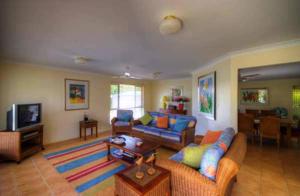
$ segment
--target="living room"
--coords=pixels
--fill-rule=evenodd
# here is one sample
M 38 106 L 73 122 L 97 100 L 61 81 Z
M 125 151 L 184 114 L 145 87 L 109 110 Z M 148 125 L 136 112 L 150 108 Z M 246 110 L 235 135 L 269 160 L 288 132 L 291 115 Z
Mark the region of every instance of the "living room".
M 130 136 L 142 139 L 141 149 L 151 144 L 155 150 L 150 157 L 136 153 L 137 158 L 128 167 L 143 169 L 147 161 L 154 163 L 159 175 L 165 172 L 169 174 L 159 195 L 272 195 L 276 194 L 289 195 L 298 195 L 300 191 L 300 171 L 297 166 L 300 160 L 296 156 L 299 151 L 299 135 L 293 114 L 292 95 L 284 93 L 287 98 L 274 102 L 280 95 L 273 93 L 277 87 L 271 87 L 272 80 L 262 80 L 241 82 L 241 70 L 280 66 L 282 74 L 292 63 L 296 68 L 291 71 L 296 75 L 286 75 L 284 81 L 290 81 L 287 87 L 291 93 L 293 86 L 299 86 L 300 47 L 299 2 L 293 0 L 286 2 L 260 1 L 246 2 L 232 1 L 220 3 L 205 1 L 164 1 L 143 2 L 131 1 L 102 1 L 94 2 L 78 1 L 71 3 L 56 1 L 31 1 L 23 2 L 14 0 L 1 2 L 1 18 L 0 93 L 0 150 L 0 195 L 79 195 L 132 195 L 155 194 L 159 187 L 159 181 L 153 185 L 135 189 L 131 185 L 131 192 L 117 192 L 116 186 L 126 189 L 130 186 L 118 181 L 124 177 L 114 172 L 104 180 L 98 180 L 108 168 L 121 168 L 123 162 L 115 161 L 105 167 L 77 179 L 77 175 L 96 164 L 106 163 L 106 156 L 96 161 L 88 161 L 83 165 L 61 172 L 62 161 L 70 163 L 89 156 L 99 150 L 99 146 L 52 159 L 53 153 L 58 153 L 99 141 L 118 149 L 116 144 L 108 143 L 106 139 L 117 134 L 123 138 Z M 291 122 L 291 132 L 297 136 L 287 141 L 284 136 L 279 149 L 273 141 L 264 140 L 263 145 L 259 142 L 259 128 L 255 129 L 254 142 L 244 140 L 247 134 L 240 134 L 238 115 L 246 109 L 272 109 L 278 106 L 287 108 L 288 113 L 287 117 Z M 36 124 L 44 126 L 38 131 L 41 142 L 38 152 L 16 160 L 7 160 L 8 147 L 10 139 L 4 141 L 5 135 L 22 135 L 22 128 L 9 128 L 9 111 L 17 111 L 12 107 L 38 103 L 40 121 Z M 185 152 L 191 143 L 202 143 L 209 130 L 223 133 L 230 127 L 234 128 L 236 134 L 219 158 L 218 172 L 212 177 L 201 173 L 200 168 L 187 167 L 188 163 L 174 164 L 174 154 Z M 269 101 L 265 106 L 251 105 L 241 106 L 241 88 L 265 88 L 269 89 Z M 173 115 L 187 125 L 180 131 L 181 135 L 160 131 L 158 136 L 153 127 L 161 128 L 157 120 L 165 122 L 161 117 L 169 116 L 166 129 L 171 129 Z M 132 119 L 120 132 L 124 137 L 120 135 L 112 120 L 118 116 L 118 110 L 133 110 Z M 230 177 L 221 167 L 231 155 L 235 156 Z M 207 92 L 212 97 L 206 109 L 201 110 L 202 96 Z M 95 120 L 97 137 L 93 133 L 93 127 L 84 119 Z M 137 122 L 150 113 L 151 123 Z M 147 179 L 148 172 L 144 171 L 142 179 Z M 279 86 L 284 83 L 282 79 L 273 86 Z M 186 176 L 175 171 L 187 171 Z M 209 81 L 208 86 L 202 85 L 202 81 Z M 89 180 L 93 181 L 93 186 L 86 185 Z M 235 149 L 241 149 L 239 156 Z M 132 183 L 139 183 L 137 177 Z M 72 96 L 81 98 L 74 101 Z M 151 124 L 150 129 L 143 127 Z M 139 132 L 143 128 L 143 133 Z

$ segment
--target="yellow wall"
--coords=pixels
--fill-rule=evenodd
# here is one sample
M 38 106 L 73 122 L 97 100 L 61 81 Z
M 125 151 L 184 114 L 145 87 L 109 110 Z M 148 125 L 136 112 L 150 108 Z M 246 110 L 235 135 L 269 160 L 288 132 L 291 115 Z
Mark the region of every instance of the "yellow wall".
M 1 63 L 0 68 L 0 129 L 4 129 L 6 126 L 6 112 L 13 103 L 27 103 L 42 102 L 42 121 L 45 126 L 44 133 L 44 137 L 45 143 L 50 143 L 78 137 L 79 133 L 78 122 L 83 119 L 83 116 L 85 112 L 91 117 L 99 121 L 101 131 L 110 129 L 109 121 L 110 99 L 110 82 L 119 82 L 135 84 L 140 84 L 144 86 L 145 96 L 145 109 L 148 110 L 151 108 L 150 94 L 151 94 L 151 83 L 146 81 L 114 80 L 108 76 L 97 74 L 71 71 L 31 65 L 6 63 Z M 90 82 L 90 101 L 89 110 L 64 111 L 64 79 L 66 78 L 89 80 Z
M 152 110 L 157 111 L 161 108 L 161 98 L 164 96 L 170 96 L 171 94 L 171 88 L 174 87 L 182 87 L 183 89 L 183 96 L 185 96 L 191 99 L 192 99 L 192 82 L 192 78 L 190 77 L 191 78 L 187 78 L 172 80 L 161 80 L 153 81 L 152 84 Z M 188 110 L 188 111 L 191 115 L 191 111 L 192 100 L 188 103 L 186 103 Z
M 218 63 L 214 63 L 199 69 L 193 73 L 193 115 L 197 116 L 198 120 L 196 134 L 204 134 L 209 129 L 216 129 L 223 128 L 230 126 L 237 128 L 238 99 L 238 70 L 244 68 L 272 65 L 296 62 L 300 62 L 300 42 L 296 40 L 287 44 L 278 44 L 275 46 L 270 46 L 249 51 L 245 51 L 238 54 L 230 54 L 221 59 Z M 198 75 L 204 75 L 213 71 L 217 71 L 217 117 L 215 121 L 209 120 L 198 114 L 197 107 L 198 107 L 197 100 L 197 84 L 196 80 Z
M 255 81 L 243 82 L 239 82 L 239 109 L 243 112 L 247 109 L 272 109 L 276 107 L 283 107 L 287 109 L 288 111 L 288 117 L 291 118 L 292 116 L 292 90 L 294 85 L 300 85 L 300 78 L 296 79 L 281 79 L 273 80 Z M 249 105 L 244 105 L 240 104 L 241 97 L 240 90 L 242 88 L 266 88 L 268 89 L 269 99 L 269 103 L 266 105 L 261 106 Z
M 231 108 L 232 114 L 232 123 L 236 129 L 237 125 L 238 101 L 238 70 L 244 68 L 255 67 L 266 66 L 270 65 L 283 64 L 295 62 L 300 62 L 300 42 L 296 40 L 288 44 L 283 44 L 282 46 L 278 45 L 278 46 L 255 51 L 242 53 L 231 57 L 231 75 L 232 97 L 231 102 L 232 110 Z

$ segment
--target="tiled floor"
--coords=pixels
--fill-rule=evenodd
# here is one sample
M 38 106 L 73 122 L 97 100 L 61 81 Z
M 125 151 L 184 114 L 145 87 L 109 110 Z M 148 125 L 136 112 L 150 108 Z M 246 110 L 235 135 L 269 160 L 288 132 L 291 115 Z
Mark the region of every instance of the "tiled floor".
M 294 147 L 288 148 L 282 148 L 278 151 L 275 145 L 268 144 L 270 145 L 265 145 L 261 148 L 257 145 L 248 145 L 247 154 L 243 164 L 238 174 L 238 181 L 234 186 L 232 195 L 241 195 L 245 196 L 249 195 L 274 196 L 288 195 L 295 196 L 300 196 L 300 149 Z
M 244 162 L 238 175 L 238 180 L 233 189 L 232 195 L 239 195 L 243 196 L 252 195 L 261 195 L 266 196 L 270 195 L 274 196 L 281 195 L 300 195 L 300 150 L 297 148 L 283 148 L 278 151 L 275 145 L 268 145 L 261 148 L 256 145 L 248 145 L 248 151 Z M 77 195 L 74 190 L 67 181 L 60 176 L 49 162 L 42 157 L 42 153 L 39 153 L 23 161 L 19 164 L 11 162 L 0 163 L 0 196 L 19 195 Z M 68 145 L 81 143 L 84 141 L 76 140 L 70 141 L 58 144 L 47 146 L 46 152 L 54 148 L 63 148 Z M 160 158 L 168 158 L 169 155 L 173 153 L 172 151 L 162 148 L 160 151 Z M 105 137 L 108 133 L 100 135 Z

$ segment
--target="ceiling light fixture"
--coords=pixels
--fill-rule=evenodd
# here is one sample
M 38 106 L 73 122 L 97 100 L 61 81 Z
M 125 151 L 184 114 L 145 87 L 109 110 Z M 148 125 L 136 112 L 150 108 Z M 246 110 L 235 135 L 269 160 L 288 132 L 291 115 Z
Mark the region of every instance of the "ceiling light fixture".
M 87 57 L 79 56 L 75 56 L 74 59 L 75 64 L 81 64 L 79 65 L 86 64 L 89 59 Z
M 161 34 L 166 35 L 177 33 L 182 27 L 182 21 L 178 18 L 172 15 L 168 15 L 170 16 L 163 17 L 165 18 L 161 21 L 159 29 Z

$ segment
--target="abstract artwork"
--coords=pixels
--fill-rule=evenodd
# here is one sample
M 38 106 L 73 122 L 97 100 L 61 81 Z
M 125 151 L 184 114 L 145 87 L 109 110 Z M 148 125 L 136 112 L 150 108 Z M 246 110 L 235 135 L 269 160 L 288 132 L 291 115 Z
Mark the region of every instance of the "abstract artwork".
M 172 87 L 171 90 L 171 97 L 178 97 L 183 95 L 183 87 Z
M 89 107 L 89 81 L 83 80 L 65 79 L 65 110 L 73 110 L 88 109 Z
M 210 119 L 216 120 L 216 72 L 214 72 L 207 75 L 199 77 L 198 80 L 198 96 L 199 110 L 198 108 L 199 113 Z
M 266 88 L 244 88 L 240 90 L 241 94 L 241 98 L 240 100 L 241 104 L 248 105 L 264 105 L 268 104 L 268 89 Z

